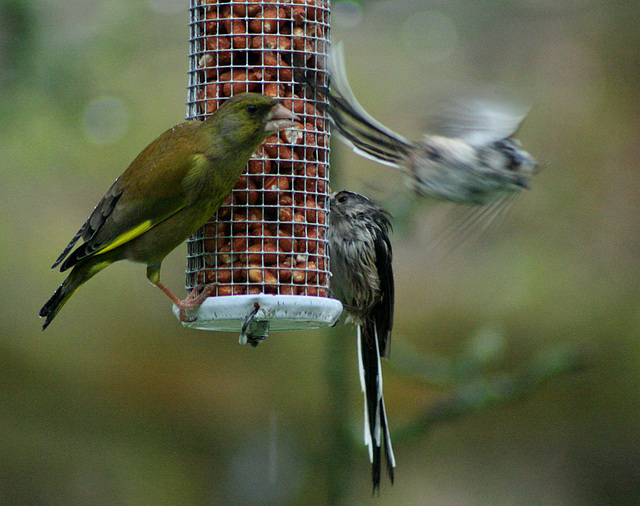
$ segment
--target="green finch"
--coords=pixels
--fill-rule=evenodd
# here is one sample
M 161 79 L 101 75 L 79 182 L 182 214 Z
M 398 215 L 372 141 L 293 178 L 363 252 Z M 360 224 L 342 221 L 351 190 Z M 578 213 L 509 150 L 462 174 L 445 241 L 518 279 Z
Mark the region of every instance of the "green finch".
M 185 319 L 185 311 L 200 306 L 213 286 L 197 287 L 183 300 L 178 299 L 160 280 L 161 263 L 168 254 L 197 230 L 216 212 L 244 171 L 250 157 L 268 136 L 283 129 L 293 127 L 297 117 L 274 99 L 256 93 L 242 93 L 228 100 L 205 121 L 189 121 L 181 123 L 163 133 L 143 150 L 105 194 L 87 220 L 52 266 L 63 271 L 72 268 L 70 274 L 40 311 L 39 316 L 46 318 L 43 329 L 49 325 L 62 307 L 81 285 L 110 264 L 123 259 L 146 264 L 146 275 L 150 282 L 162 290 L 180 310 L 181 318 Z

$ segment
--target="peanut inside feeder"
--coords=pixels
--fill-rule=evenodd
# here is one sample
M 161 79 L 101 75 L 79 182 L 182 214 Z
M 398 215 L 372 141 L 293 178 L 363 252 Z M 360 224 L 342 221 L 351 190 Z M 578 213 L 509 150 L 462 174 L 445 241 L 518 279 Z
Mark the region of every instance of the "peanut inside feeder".
M 244 309 L 235 314 L 233 308 L 254 308 L 256 296 L 265 309 L 254 315 L 257 320 L 272 319 L 273 329 L 291 329 L 332 324 L 342 311 L 327 295 L 329 278 L 326 234 L 328 201 L 329 121 L 317 104 L 324 99 L 293 80 L 293 65 L 313 75 L 318 82 L 326 82 L 325 60 L 329 42 L 329 3 L 318 0 L 297 0 L 264 3 L 255 1 L 210 3 L 192 0 L 191 23 L 188 119 L 202 119 L 216 110 L 223 101 L 234 94 L 250 91 L 278 98 L 302 119 L 297 129 L 283 131 L 268 138 L 251 159 L 243 176 L 216 215 L 188 241 L 187 291 L 200 284 L 217 283 L 214 292 L 197 312 L 197 321 L 186 325 L 200 328 L 234 330 L 240 327 Z M 272 302 L 277 307 L 276 314 L 267 309 Z M 275 300 L 262 295 L 279 296 Z

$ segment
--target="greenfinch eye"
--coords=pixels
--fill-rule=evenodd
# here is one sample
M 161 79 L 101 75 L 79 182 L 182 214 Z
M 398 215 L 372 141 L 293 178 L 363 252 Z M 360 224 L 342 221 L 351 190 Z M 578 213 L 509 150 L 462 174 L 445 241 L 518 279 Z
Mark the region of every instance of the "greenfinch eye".
M 258 109 L 258 107 L 254 104 L 249 104 L 246 109 L 249 114 L 253 115 L 257 113 Z

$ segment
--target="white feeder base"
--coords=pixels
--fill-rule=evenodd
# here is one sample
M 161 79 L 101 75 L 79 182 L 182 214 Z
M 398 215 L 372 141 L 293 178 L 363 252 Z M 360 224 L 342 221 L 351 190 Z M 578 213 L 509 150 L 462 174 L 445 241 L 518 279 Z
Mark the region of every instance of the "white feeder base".
M 182 323 L 184 327 L 203 330 L 219 331 L 240 332 L 250 314 L 255 313 L 251 320 L 253 326 L 259 324 L 271 331 L 278 331 L 301 330 L 334 326 L 342 312 L 342 304 L 337 300 L 331 298 L 306 296 L 258 294 L 215 297 L 209 297 L 197 310 L 187 311 L 187 317 L 195 320 Z M 172 311 L 179 318 L 179 310 L 174 306 Z M 267 322 L 266 326 L 260 322 Z

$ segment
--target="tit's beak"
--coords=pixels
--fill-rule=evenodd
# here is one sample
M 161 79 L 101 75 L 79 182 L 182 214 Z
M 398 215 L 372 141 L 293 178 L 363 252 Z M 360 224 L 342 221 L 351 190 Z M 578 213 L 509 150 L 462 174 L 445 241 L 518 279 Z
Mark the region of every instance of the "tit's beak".
M 267 115 L 264 120 L 265 130 L 267 132 L 277 132 L 284 129 L 294 127 L 295 125 L 295 121 L 300 121 L 299 117 L 285 107 L 281 104 L 277 104 Z
M 527 178 L 521 177 L 515 181 L 516 186 L 517 186 L 523 189 L 529 190 L 531 187 L 530 181 Z

